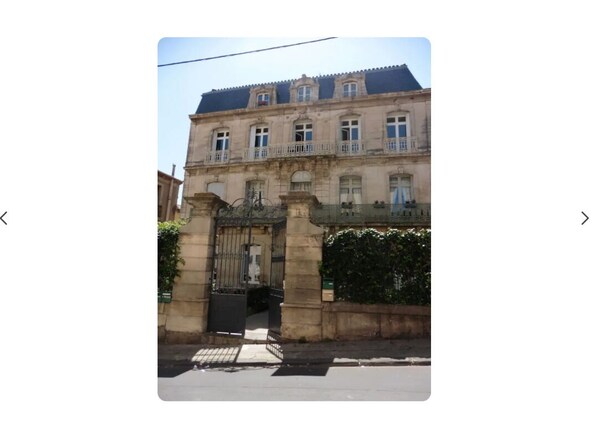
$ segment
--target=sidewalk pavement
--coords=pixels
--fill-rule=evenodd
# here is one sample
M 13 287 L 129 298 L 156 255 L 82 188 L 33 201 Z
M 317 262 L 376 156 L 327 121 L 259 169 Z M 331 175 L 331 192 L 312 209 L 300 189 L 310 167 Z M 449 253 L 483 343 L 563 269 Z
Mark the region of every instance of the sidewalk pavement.
M 431 365 L 431 339 L 418 339 L 404 340 L 386 339 L 388 340 L 335 341 L 300 343 L 286 343 L 274 342 L 259 344 L 219 345 L 180 345 L 158 344 L 158 367 L 185 366 L 201 368 L 241 366 L 269 366 L 302 365 L 357 366 L 396 365 Z

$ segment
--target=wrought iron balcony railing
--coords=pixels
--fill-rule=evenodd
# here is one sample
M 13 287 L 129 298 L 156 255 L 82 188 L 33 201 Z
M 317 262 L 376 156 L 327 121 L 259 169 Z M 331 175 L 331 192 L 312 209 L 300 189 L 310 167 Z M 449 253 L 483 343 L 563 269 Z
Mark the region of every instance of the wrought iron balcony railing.
M 313 223 L 321 225 L 383 225 L 414 226 L 427 227 L 431 226 L 431 204 L 422 204 L 418 203 L 407 206 L 382 203 L 374 204 L 355 204 L 345 203 L 341 205 L 322 205 L 312 208 L 310 215 Z

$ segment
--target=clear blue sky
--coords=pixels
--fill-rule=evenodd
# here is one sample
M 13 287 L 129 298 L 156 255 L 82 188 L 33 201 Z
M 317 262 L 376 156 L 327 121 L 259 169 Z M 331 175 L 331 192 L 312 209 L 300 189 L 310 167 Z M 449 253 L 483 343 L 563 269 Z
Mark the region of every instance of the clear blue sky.
M 201 99 L 201 94 L 215 89 L 293 79 L 305 74 L 310 77 L 394 65 L 407 64 L 414 76 L 424 88 L 430 88 L 430 44 L 426 38 L 339 38 L 315 43 L 231 57 L 158 68 L 158 168 L 162 171 L 171 174 L 172 164 L 176 164 L 176 177 L 183 180 L 189 133 L 189 115 L 194 113 Z M 325 37 L 306 38 L 166 38 L 161 40 L 158 47 L 158 64 L 162 64 L 248 51 L 314 40 Z

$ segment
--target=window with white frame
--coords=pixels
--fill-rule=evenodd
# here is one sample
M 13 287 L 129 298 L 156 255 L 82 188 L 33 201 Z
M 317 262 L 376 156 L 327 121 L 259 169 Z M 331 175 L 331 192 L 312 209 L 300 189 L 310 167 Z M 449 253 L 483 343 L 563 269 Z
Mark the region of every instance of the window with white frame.
M 409 128 L 408 115 L 403 114 L 386 117 L 386 127 L 388 142 L 388 149 L 392 151 L 407 151 L 409 146 L 408 145 Z
M 350 119 L 348 120 L 346 119 L 341 121 L 341 137 L 342 141 L 354 141 L 359 140 L 359 119 Z
M 258 159 L 261 158 L 267 158 L 267 151 L 269 132 L 269 127 L 261 125 L 256 125 L 251 128 L 250 153 L 250 158 Z
M 254 201 L 258 201 L 262 200 L 265 196 L 265 184 L 264 180 L 252 180 L 246 182 L 246 195 L 247 199 Z
M 267 147 L 268 143 L 268 127 L 256 127 L 255 131 L 254 146 L 256 148 L 263 147 Z
M 302 191 L 311 192 L 311 174 L 307 171 L 296 171 L 291 178 L 291 191 Z
M 312 123 L 299 123 L 295 125 L 295 139 L 294 137 L 295 142 L 304 141 L 311 141 L 313 136 L 313 132 L 312 131 L 313 127 Z
M 229 140 L 229 130 L 219 130 L 214 132 L 212 146 L 212 161 L 224 161 L 228 160 Z
M 357 94 L 357 84 L 358 83 L 354 82 L 343 83 L 343 97 L 349 97 L 356 96 Z
M 297 90 L 297 102 L 299 102 L 310 101 L 311 97 L 311 87 L 309 86 L 300 86 Z
M 259 93 L 257 96 L 257 105 L 260 106 L 266 106 L 270 104 L 270 97 L 269 93 Z
M 352 204 L 358 205 L 362 203 L 362 192 L 361 177 L 357 176 L 348 176 L 340 178 L 340 187 L 339 191 L 340 197 L 340 201 L 341 205 Z
M 395 175 L 397 176 L 391 176 L 389 182 L 390 186 L 389 193 L 390 191 L 389 199 L 393 207 L 402 206 L 409 203 L 414 202 L 413 194 L 412 189 L 412 180 L 411 176 Z

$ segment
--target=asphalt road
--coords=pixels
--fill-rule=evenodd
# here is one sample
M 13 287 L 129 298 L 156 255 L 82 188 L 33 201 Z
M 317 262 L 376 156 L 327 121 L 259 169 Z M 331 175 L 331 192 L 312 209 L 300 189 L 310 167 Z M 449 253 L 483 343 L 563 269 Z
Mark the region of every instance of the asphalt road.
M 162 400 L 171 401 L 334 401 L 356 400 L 377 401 L 422 401 L 430 397 L 431 375 L 431 366 L 338 367 L 318 366 L 305 367 L 240 367 L 182 371 L 170 370 L 162 370 L 158 382 L 158 395 Z

